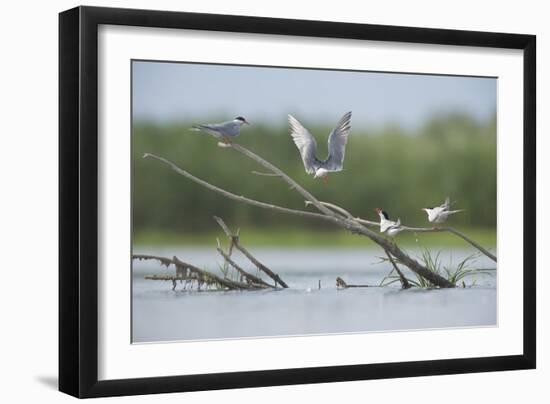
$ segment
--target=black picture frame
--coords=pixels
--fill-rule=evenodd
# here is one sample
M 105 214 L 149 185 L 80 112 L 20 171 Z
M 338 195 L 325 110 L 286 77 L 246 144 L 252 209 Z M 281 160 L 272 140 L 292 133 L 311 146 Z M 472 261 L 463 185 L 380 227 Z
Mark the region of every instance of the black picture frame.
M 78 7 L 59 13 L 59 265 L 59 390 L 77 397 L 96 397 L 314 383 L 525 369 L 533 369 L 536 365 L 536 204 L 536 151 L 536 36 L 528 35 L 329 22 L 144 10 L 85 7 Z M 524 185 L 523 350 L 522 355 L 306 368 L 98 381 L 98 121 L 98 27 L 102 24 L 168 28 L 350 39 L 517 49 L 523 50 L 524 70 L 523 109 L 523 137 L 524 141 L 523 172 Z

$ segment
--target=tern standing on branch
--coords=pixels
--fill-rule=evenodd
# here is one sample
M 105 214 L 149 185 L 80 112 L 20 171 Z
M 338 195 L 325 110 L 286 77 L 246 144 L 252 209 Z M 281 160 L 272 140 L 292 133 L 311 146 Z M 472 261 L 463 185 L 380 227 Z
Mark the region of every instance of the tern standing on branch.
M 397 221 L 390 220 L 388 213 L 379 208 L 374 209 L 378 214 L 380 218 L 380 233 L 384 233 L 393 238 L 394 237 L 403 230 L 400 219 L 399 217 Z
M 444 203 L 438 207 L 428 208 L 424 208 L 420 209 L 427 213 L 429 222 L 431 223 L 437 224 L 442 223 L 446 221 L 450 215 L 463 211 L 463 209 L 455 210 L 449 210 L 450 206 L 450 199 L 451 198 L 447 197 Z
M 343 168 L 343 164 L 346 146 L 351 127 L 351 112 L 347 112 L 340 120 L 330 134 L 328 140 L 328 156 L 326 160 L 321 160 L 317 158 L 317 145 L 315 139 L 303 125 L 295 118 L 289 114 L 288 119 L 291 131 L 291 135 L 301 155 L 306 173 L 314 175 L 314 178 L 322 178 L 326 184 L 328 181 L 328 173 L 341 171 Z
M 230 144 L 232 138 L 239 136 L 242 125 L 246 124 L 250 125 L 248 121 L 242 116 L 239 116 L 228 122 L 209 124 L 202 124 L 194 125 L 190 130 L 198 131 L 202 131 L 210 134 L 217 138 L 221 139 L 225 144 Z

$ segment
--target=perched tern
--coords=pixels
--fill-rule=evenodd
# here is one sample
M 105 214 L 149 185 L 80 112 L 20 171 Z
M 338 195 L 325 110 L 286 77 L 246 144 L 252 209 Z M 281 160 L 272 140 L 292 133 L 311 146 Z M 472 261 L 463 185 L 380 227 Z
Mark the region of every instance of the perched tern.
M 214 137 L 222 139 L 224 143 L 231 143 L 231 138 L 239 136 L 242 125 L 246 124 L 250 125 L 248 121 L 242 116 L 238 116 L 232 120 L 227 122 L 211 124 L 202 124 L 194 125 L 190 130 L 202 131 L 206 132 L 214 136 Z
M 446 221 L 450 215 L 463 211 L 463 209 L 455 210 L 449 210 L 450 206 L 450 200 L 448 196 L 445 201 L 442 205 L 436 207 L 430 208 L 424 208 L 420 209 L 427 213 L 429 222 L 437 224 L 442 223 Z
M 301 155 L 306 173 L 314 175 L 314 178 L 322 178 L 325 183 L 328 181 L 328 173 L 342 171 L 346 145 L 351 127 L 351 112 L 347 112 L 340 120 L 330 134 L 328 140 L 328 156 L 326 160 L 321 160 L 316 157 L 317 145 L 315 139 L 303 125 L 295 118 L 291 115 L 287 115 L 291 131 L 291 135 Z
M 378 214 L 380 218 L 380 233 L 384 233 L 393 238 L 394 237 L 403 230 L 400 219 L 399 217 L 397 221 L 393 221 L 389 219 L 389 215 L 383 209 L 376 208 L 375 210 Z

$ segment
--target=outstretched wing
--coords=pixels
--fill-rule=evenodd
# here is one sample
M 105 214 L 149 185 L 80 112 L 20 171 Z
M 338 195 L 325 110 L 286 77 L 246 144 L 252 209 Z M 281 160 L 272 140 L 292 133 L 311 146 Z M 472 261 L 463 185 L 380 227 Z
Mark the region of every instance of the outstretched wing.
M 289 113 L 288 118 L 292 138 L 301 155 L 306 173 L 311 174 L 315 174 L 315 166 L 318 161 L 316 157 L 317 145 L 315 139 L 301 123 Z
M 441 210 L 448 210 L 450 207 L 450 199 L 448 196 L 445 200 L 445 202 L 439 207 L 443 209 Z
M 340 120 L 329 136 L 328 141 L 328 149 L 329 153 L 326 161 L 323 167 L 330 171 L 341 171 L 343 167 L 343 163 L 345 154 L 345 150 L 351 126 L 351 112 L 347 112 Z
M 392 221 L 385 220 L 380 223 L 380 232 L 383 233 L 387 231 L 388 229 L 394 225 L 394 222 Z

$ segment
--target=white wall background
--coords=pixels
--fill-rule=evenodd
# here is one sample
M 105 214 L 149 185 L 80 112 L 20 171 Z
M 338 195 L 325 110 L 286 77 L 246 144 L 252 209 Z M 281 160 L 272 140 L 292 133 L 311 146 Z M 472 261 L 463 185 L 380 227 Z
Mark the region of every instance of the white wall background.
M 2 8 L 0 82 L 1 118 L 0 133 L 0 226 L 3 281 L 0 285 L 0 398 L 2 402 L 68 402 L 71 398 L 56 391 L 57 377 L 57 97 L 57 13 L 80 3 L 65 0 L 54 3 L 33 1 L 4 3 Z M 526 0 L 509 4 L 497 1 L 464 1 L 450 3 L 438 1 L 362 1 L 342 0 L 330 3 L 283 0 L 268 2 L 245 0 L 131 1 L 90 1 L 87 5 L 160 9 L 400 25 L 537 34 L 538 45 L 538 198 L 538 248 L 541 253 L 550 241 L 542 226 L 548 225 L 548 209 L 550 198 L 547 175 L 550 163 L 544 160 L 550 141 L 546 135 L 550 130 L 550 118 L 544 112 L 550 109 L 550 27 L 545 2 Z M 209 403 L 213 402 L 272 403 L 305 401 L 330 402 L 373 402 L 385 400 L 430 403 L 434 402 L 456 403 L 506 400 L 512 401 L 547 402 L 549 394 L 545 386 L 550 376 L 550 323 L 547 309 L 550 305 L 549 274 L 539 252 L 538 284 L 538 369 L 533 371 L 491 373 L 269 388 L 118 398 L 109 401 L 138 403 L 167 402 Z

